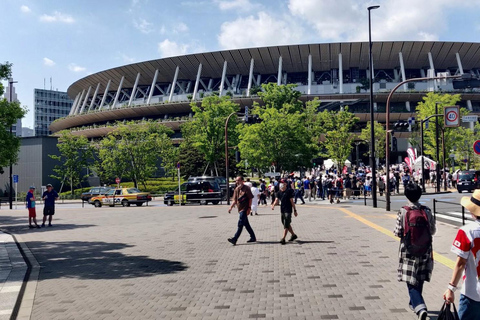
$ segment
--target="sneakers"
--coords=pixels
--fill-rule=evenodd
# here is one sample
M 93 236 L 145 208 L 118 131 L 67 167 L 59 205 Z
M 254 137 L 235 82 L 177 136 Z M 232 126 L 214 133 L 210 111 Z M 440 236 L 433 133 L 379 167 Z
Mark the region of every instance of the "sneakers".
M 29 225 L 30 230 L 31 229 L 36 227 L 32 225 Z
M 426 320 L 427 318 L 427 314 L 428 316 L 427 310 L 423 309 L 420 311 L 419 311 L 418 315 L 418 319 L 421 320 Z
M 50 224 L 47 226 L 51 227 L 54 225 Z
M 298 238 L 296 234 L 294 234 L 294 236 L 293 234 L 289 240 L 290 242 L 296 240 Z
M 256 242 L 256 239 L 252 239 L 252 238 L 248 240 L 247 239 L 247 243 L 251 243 Z
M 228 238 L 227 241 L 231 243 L 232 245 L 236 245 L 236 241 L 232 238 Z
M 46 226 L 45 225 L 43 222 L 41 226 L 42 228 Z
M 281 244 L 284 245 L 286 244 L 286 242 L 284 238 L 283 237 L 280 241 Z

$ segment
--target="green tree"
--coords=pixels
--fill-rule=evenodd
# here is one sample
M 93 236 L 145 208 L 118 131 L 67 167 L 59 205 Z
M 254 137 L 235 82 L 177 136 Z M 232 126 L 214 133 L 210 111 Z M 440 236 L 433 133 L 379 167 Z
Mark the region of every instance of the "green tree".
M 323 137 L 321 144 L 324 150 L 322 153 L 323 156 L 330 158 L 340 164 L 344 163 L 352 152 L 355 135 L 351 132 L 355 124 L 359 119 L 352 113 L 348 111 L 348 106 L 339 111 L 331 111 L 325 110 L 317 115 L 315 124 L 317 131 L 321 133 Z
M 194 115 L 192 120 L 182 125 L 182 133 L 184 138 L 188 139 L 193 147 L 203 154 L 207 164 L 205 168 L 204 173 L 210 168 L 210 175 L 218 175 L 218 170 L 219 160 L 224 157 L 225 139 L 225 123 L 227 118 L 231 113 L 239 111 L 239 106 L 231 101 L 229 96 L 220 97 L 216 96 L 210 96 L 203 99 L 200 107 L 193 103 L 191 104 Z M 235 128 L 238 122 L 238 117 L 232 116 L 229 122 L 228 133 L 229 145 L 233 146 L 237 144 L 238 138 Z
M 146 189 L 146 180 L 154 175 L 160 158 L 168 158 L 172 153 L 173 146 L 170 137 L 173 131 L 162 125 L 157 122 L 150 121 L 140 123 L 130 122 L 118 124 L 116 128 L 100 141 L 98 155 L 107 176 L 114 178 L 114 177 L 125 178 L 134 182 L 136 188 L 141 182 Z
M 296 90 L 295 91 L 296 84 L 280 85 L 280 86 L 275 83 L 269 83 L 267 84 L 263 84 L 262 87 L 263 91 L 258 93 L 264 104 L 264 108 L 274 108 L 278 110 L 283 109 L 289 113 L 302 112 L 304 111 L 304 106 L 300 98 L 302 93 Z
M 462 138 L 457 140 L 457 143 L 450 149 L 446 149 L 447 157 L 452 152 L 455 156 L 461 169 L 477 168 L 480 164 L 480 156 L 476 154 L 473 150 L 473 145 L 476 141 L 480 139 L 480 125 L 476 123 L 473 131 L 469 128 L 461 127 L 457 128 L 458 130 L 457 135 Z M 467 159 L 466 163 L 462 160 Z
M 435 131 L 435 118 L 430 118 L 428 129 L 424 129 L 424 140 L 425 154 L 435 161 L 440 161 L 440 165 L 443 163 L 442 142 L 441 138 L 442 130 L 445 130 L 445 149 L 450 150 L 461 143 L 463 144 L 465 131 L 461 128 L 443 128 L 444 117 L 442 116 L 438 117 L 439 129 L 439 137 L 438 142 L 440 145 L 440 159 L 437 159 L 436 154 L 436 147 L 437 143 Z M 419 121 L 427 117 L 435 114 L 435 104 L 438 103 L 438 110 L 439 114 L 443 114 L 443 107 L 456 105 L 461 99 L 459 94 L 452 95 L 448 94 L 441 94 L 433 92 L 429 92 L 417 106 L 416 109 L 416 117 Z M 460 119 L 463 115 L 467 115 L 470 112 L 465 108 L 460 108 Z
M 381 124 L 374 120 L 374 128 L 375 150 L 376 158 L 382 159 L 385 158 L 385 143 L 386 131 L 383 124 Z M 371 143 L 371 128 L 370 121 L 368 120 L 366 128 L 362 129 L 359 139 L 364 140 L 370 145 Z M 370 155 L 370 149 L 366 154 Z
M 5 167 L 14 164 L 18 161 L 18 154 L 20 147 L 20 139 L 10 133 L 10 128 L 20 119 L 24 117 L 27 111 L 24 107 L 23 109 L 18 102 L 8 102 L 5 98 L 0 98 L 0 173 L 3 173 L 2 167 Z M 0 64 L 0 80 L 8 80 L 11 76 L 11 70 L 12 64 L 7 62 L 4 64 Z M 0 81 L 0 96 L 3 96 L 4 92 L 3 84 Z
M 70 131 L 61 131 L 57 146 L 60 152 L 60 155 L 48 155 L 53 159 L 59 161 L 60 165 L 56 165 L 53 170 L 56 174 L 50 177 L 60 180 L 70 187 L 73 196 L 74 187 L 78 186 L 86 176 L 82 176 L 81 174 L 84 169 L 88 167 L 88 161 L 92 159 L 93 155 L 93 151 L 91 145 L 86 137 L 73 135 Z

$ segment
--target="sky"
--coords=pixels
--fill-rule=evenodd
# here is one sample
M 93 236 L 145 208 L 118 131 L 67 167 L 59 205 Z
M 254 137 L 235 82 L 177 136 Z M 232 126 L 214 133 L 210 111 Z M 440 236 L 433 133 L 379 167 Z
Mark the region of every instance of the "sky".
M 0 0 L 0 26 L 2 33 L 0 40 L 0 63 L 13 62 L 13 77 L 20 102 L 30 110 L 23 120 L 23 126 L 34 128 L 33 92 L 36 87 L 50 89 L 50 78 L 54 90 L 66 91 L 72 83 L 90 74 L 127 64 L 172 56 L 229 49 L 291 44 L 363 41 L 368 41 L 368 6 L 379 4 L 381 8 L 371 11 L 372 29 L 372 41 L 453 41 L 480 42 L 479 0 L 381 0 L 377 1 L 347 0 L 173 0 Z

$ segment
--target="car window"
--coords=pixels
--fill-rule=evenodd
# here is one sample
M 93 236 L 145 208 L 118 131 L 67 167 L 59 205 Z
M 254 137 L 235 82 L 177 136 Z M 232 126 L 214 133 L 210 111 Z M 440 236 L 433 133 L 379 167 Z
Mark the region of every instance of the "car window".
M 91 193 L 96 194 L 100 193 L 99 192 L 99 188 L 93 188 L 92 190 L 91 188 Z
M 115 195 L 122 195 L 122 190 L 115 190 Z
M 472 173 L 460 173 L 458 179 L 461 180 L 474 180 L 474 174 Z
M 127 189 L 127 192 L 130 194 L 140 193 L 141 191 L 138 189 L 134 188 L 131 188 Z
M 217 181 L 221 184 L 226 184 L 226 178 L 224 177 L 217 177 Z
M 109 190 L 106 194 L 107 195 L 111 195 L 109 196 L 114 195 L 115 191 L 115 189 L 113 189 Z

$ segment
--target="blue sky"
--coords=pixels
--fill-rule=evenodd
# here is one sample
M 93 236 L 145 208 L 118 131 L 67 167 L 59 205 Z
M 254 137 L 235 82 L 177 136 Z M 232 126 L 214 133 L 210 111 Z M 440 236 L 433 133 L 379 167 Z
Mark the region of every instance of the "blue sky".
M 430 40 L 479 42 L 480 24 L 478 17 L 480 0 L 382 0 L 378 1 L 348 0 L 198 0 L 67 0 L 2 0 L 0 26 L 2 33 L 0 49 L 0 62 L 8 61 L 14 64 L 13 75 L 19 100 L 31 110 L 23 121 L 24 126 L 33 127 L 33 88 L 42 88 L 46 79 L 46 89 L 50 89 L 50 78 L 54 79 L 52 88 L 64 91 L 75 81 L 92 73 L 126 64 L 176 55 L 218 50 L 284 44 L 314 43 L 368 40 L 367 6 L 379 3 L 380 8 L 372 12 L 372 41 L 391 40 Z

